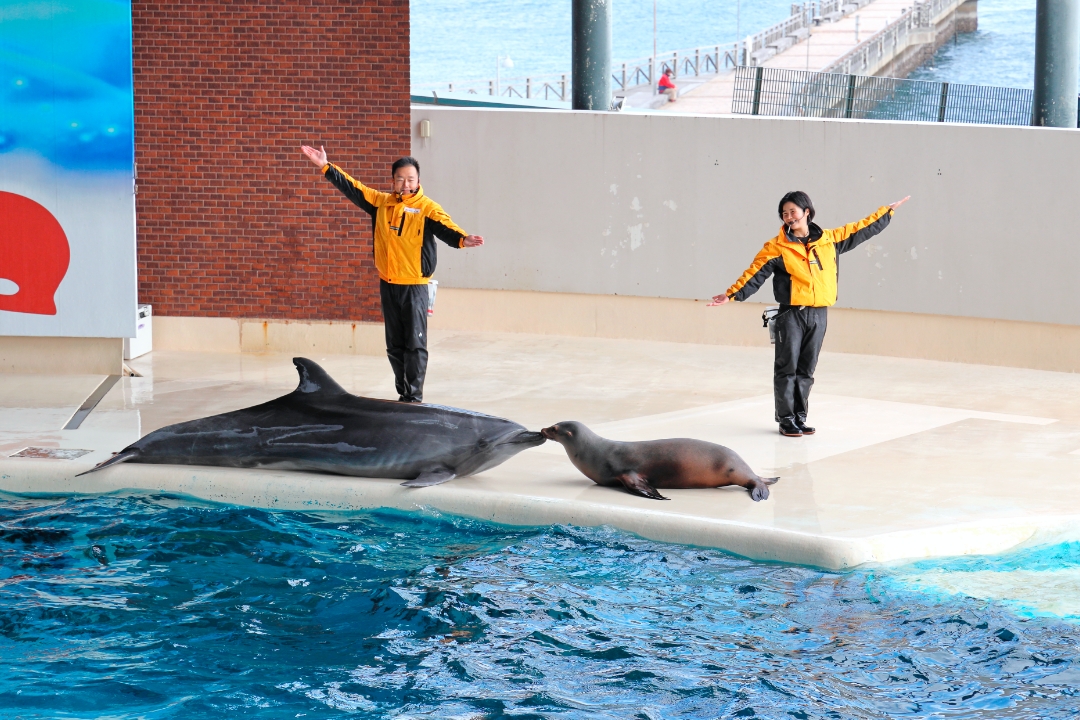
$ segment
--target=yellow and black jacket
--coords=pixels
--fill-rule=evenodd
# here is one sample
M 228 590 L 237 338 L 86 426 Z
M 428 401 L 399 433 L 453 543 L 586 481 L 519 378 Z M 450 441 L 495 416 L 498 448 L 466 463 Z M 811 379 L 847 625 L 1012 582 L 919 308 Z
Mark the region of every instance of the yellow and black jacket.
M 355 204 L 371 216 L 373 229 L 375 264 L 381 279 L 391 284 L 414 285 L 427 284 L 436 267 L 437 257 L 435 237 L 452 247 L 460 248 L 467 233 L 454 223 L 438 204 L 424 194 L 422 187 L 413 195 L 402 199 L 396 194 L 377 191 L 362 184 L 333 164 L 327 164 L 323 169 L 324 176 Z
M 824 230 L 811 222 L 809 236 L 803 240 L 792 237 L 783 225 L 777 237 L 769 240 L 755 258 L 750 267 L 726 293 L 731 300 L 744 301 L 755 293 L 771 274 L 775 300 L 782 305 L 821 307 L 831 306 L 836 302 L 839 265 L 839 255 L 853 249 L 887 227 L 892 217 L 892 209 L 884 206 L 863 220 L 834 229 Z

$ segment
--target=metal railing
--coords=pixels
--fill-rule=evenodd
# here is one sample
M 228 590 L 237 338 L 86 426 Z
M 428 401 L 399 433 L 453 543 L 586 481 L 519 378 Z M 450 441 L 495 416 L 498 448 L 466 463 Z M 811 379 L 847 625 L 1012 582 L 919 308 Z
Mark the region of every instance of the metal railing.
M 654 85 L 666 69 L 671 69 L 675 77 L 715 74 L 738 65 L 738 44 L 734 43 L 728 46 L 718 45 L 669 52 L 616 64 L 612 69 L 612 88 L 614 93 L 622 93 L 632 88 Z M 414 87 L 413 92 L 448 91 L 501 97 L 569 101 L 572 84 L 568 73 L 542 76 L 425 85 Z
M 925 42 L 925 38 L 914 37 L 931 30 L 942 15 L 955 10 L 965 0 L 927 0 L 915 4 L 898 18 L 823 69 L 823 71 L 844 74 L 873 74 L 880 70 L 900 52 L 910 44 L 917 42 Z
M 970 85 L 844 74 L 798 71 L 756 67 L 737 70 L 732 107 L 732 113 L 773 116 L 828 118 L 847 118 L 1015 125 L 1030 125 L 1032 116 L 1033 90 Z

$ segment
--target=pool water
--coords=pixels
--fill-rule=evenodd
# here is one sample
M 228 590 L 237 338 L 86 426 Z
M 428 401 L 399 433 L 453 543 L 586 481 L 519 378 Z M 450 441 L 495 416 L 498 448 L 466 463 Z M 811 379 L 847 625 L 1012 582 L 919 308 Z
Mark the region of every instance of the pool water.
M 651 542 L 611 529 L 510 528 L 431 513 L 309 514 L 212 505 L 161 496 L 42 498 L 0 497 L 0 716 L 7 718 L 290 718 L 373 717 L 400 718 L 713 718 L 1066 718 L 1080 713 L 1080 623 L 1043 611 L 1039 602 L 992 598 L 997 583 L 983 578 L 972 593 L 957 586 L 964 573 L 1071 573 L 1080 567 L 1080 546 L 1066 544 L 999 557 L 856 569 L 843 573 L 749 561 L 717 551 Z

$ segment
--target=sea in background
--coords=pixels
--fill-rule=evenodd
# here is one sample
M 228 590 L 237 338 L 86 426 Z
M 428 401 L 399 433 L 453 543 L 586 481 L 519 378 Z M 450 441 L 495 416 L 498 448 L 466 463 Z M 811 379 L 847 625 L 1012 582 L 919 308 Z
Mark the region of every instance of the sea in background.
M 412 83 L 414 88 L 426 88 L 436 84 L 494 79 L 498 56 L 510 56 L 514 68 L 500 68 L 503 79 L 571 72 L 571 1 L 545 2 L 538 0 L 492 0 L 488 2 L 466 2 L 462 0 L 413 0 L 412 5 Z M 940 49 L 932 62 L 909 75 L 913 79 L 1026 88 L 1033 87 L 1035 0 L 979 0 L 977 32 L 960 35 Z M 657 7 L 657 48 L 660 53 L 718 44 L 728 44 L 782 20 L 790 14 L 791 0 L 680 0 L 659 0 Z M 653 4 L 647 0 L 618 0 L 613 9 L 613 60 L 617 62 L 650 56 L 653 51 Z
M 502 78 L 519 78 L 566 73 L 571 71 L 571 0 L 490 0 L 482 3 L 462 0 L 412 0 L 411 5 L 411 62 L 413 87 L 426 87 L 433 84 L 494 79 L 498 56 L 510 56 L 514 68 L 501 68 Z M 659 0 L 657 4 L 657 51 L 662 52 L 720 44 L 733 44 L 737 37 L 755 33 L 790 16 L 791 0 Z M 653 55 L 653 3 L 648 0 L 617 0 L 613 9 L 613 61 L 619 62 Z

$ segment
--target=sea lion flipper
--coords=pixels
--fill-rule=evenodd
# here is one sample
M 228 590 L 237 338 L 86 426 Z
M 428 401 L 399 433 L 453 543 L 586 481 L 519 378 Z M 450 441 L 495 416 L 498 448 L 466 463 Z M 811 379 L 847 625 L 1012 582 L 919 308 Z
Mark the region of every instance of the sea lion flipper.
M 770 495 L 769 485 L 774 484 L 779 478 L 760 478 L 755 481 L 747 489 L 751 496 L 753 501 L 757 502 L 768 499 Z
M 665 500 L 669 499 L 664 497 L 643 478 L 636 472 L 631 471 L 615 477 L 626 490 L 633 494 L 652 499 Z
M 427 487 L 441 484 L 449 481 L 456 477 L 455 473 L 445 469 L 423 471 L 419 476 L 413 479 L 404 481 L 401 485 L 407 487 Z

